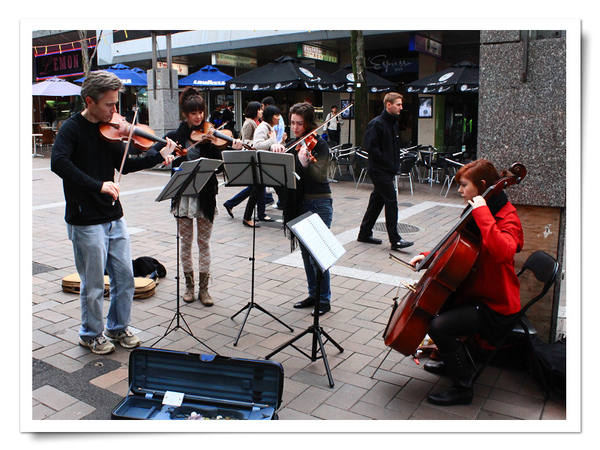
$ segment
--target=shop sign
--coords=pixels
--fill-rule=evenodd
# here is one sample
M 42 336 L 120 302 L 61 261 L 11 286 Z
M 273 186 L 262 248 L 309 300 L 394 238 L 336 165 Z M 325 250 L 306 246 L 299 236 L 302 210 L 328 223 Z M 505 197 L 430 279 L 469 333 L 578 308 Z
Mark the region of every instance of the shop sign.
M 297 51 L 297 57 L 302 58 L 306 58 L 329 62 L 334 63 L 338 63 L 338 52 L 332 50 L 317 46 L 308 44 L 298 44 Z
M 35 64 L 36 80 L 41 80 L 56 77 L 62 77 L 76 75 L 80 75 L 84 73 L 81 50 L 74 50 L 57 53 L 41 55 L 35 58 Z
M 247 68 L 253 69 L 257 68 L 257 59 L 248 57 L 233 55 L 226 54 L 222 53 L 212 53 L 211 58 L 211 64 L 216 66 L 217 65 L 234 67 Z
M 416 34 L 412 34 L 410 38 L 409 45 L 409 50 L 427 54 L 438 57 L 442 57 L 442 44 L 432 39 L 421 36 Z
M 185 76 L 189 75 L 189 67 L 187 64 L 171 63 L 172 69 L 176 70 L 178 75 Z M 160 68 L 167 68 L 167 62 L 165 61 L 158 61 L 157 63 L 157 67 Z

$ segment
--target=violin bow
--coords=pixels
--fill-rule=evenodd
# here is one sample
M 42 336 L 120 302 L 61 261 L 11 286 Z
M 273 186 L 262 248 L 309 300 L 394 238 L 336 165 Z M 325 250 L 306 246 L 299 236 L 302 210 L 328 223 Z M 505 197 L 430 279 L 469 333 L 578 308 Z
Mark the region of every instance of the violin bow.
M 134 117 L 130 129 L 128 138 L 122 160 L 120 168 L 118 174 L 117 185 L 119 184 L 121 179 L 122 173 L 127 156 L 130 145 L 134 131 L 138 112 L 137 106 L 133 108 L 134 110 Z

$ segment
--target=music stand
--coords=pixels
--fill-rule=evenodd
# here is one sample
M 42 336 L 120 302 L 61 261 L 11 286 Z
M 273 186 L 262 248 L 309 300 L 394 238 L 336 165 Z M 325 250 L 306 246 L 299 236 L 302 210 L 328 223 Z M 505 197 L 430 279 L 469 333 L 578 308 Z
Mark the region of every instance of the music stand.
M 183 162 L 179 167 L 175 169 L 173 174 L 155 201 L 159 202 L 168 199 L 174 199 L 179 206 L 179 200 L 184 196 L 193 196 L 199 193 L 216 170 L 222 163 L 223 161 L 204 158 L 200 158 L 196 160 Z M 176 312 L 168 326 L 165 334 L 149 347 L 153 347 L 170 333 L 180 328 L 212 352 L 218 354 L 206 344 L 199 340 L 192 332 L 183 315 L 180 311 L 180 233 L 179 222 L 177 219 L 177 263 Z M 185 327 L 181 326 L 180 319 L 184 322 Z M 176 320 L 176 324 L 172 329 L 171 327 Z
M 318 266 L 317 271 L 316 289 L 313 324 L 297 336 L 285 343 L 264 358 L 268 359 L 288 346 L 292 347 L 313 361 L 319 359 L 316 351 L 320 350 L 329 381 L 330 387 L 335 387 L 326 355 L 322 335 L 328 340 L 324 343 L 331 342 L 341 353 L 344 349 L 330 337 L 322 328 L 319 323 L 320 292 L 323 273 L 327 270 L 344 254 L 345 250 L 322 220 L 318 214 L 308 212 L 286 224 L 308 251 Z M 307 334 L 313 334 L 311 356 L 293 344 Z
M 286 187 L 295 190 L 294 165 L 294 155 L 287 153 L 278 153 L 263 151 L 246 150 L 244 151 L 223 151 L 224 171 L 228 186 L 253 186 L 260 188 L 267 186 L 272 187 Z M 247 311 L 234 344 L 236 347 L 252 308 L 256 308 L 269 316 L 293 332 L 293 329 L 254 301 L 255 269 L 255 257 L 256 227 L 253 227 L 252 240 L 252 256 L 248 259 L 252 262 L 251 273 L 251 294 L 250 301 L 240 310 L 231 317 L 232 320 L 246 309 Z M 254 213 L 254 223 L 258 220 L 255 206 Z

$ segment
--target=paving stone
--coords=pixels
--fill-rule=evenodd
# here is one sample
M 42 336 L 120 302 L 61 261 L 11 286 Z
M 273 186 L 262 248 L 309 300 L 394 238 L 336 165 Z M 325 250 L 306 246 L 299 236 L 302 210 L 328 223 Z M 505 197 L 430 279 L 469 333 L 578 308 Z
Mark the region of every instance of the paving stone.
M 559 398 L 544 400 L 528 372 L 488 367 L 475 386 L 474 404 L 445 408 L 427 404 L 426 394 L 449 386 L 448 378 L 427 373 L 411 359 L 394 351 L 389 354 L 381 336 L 389 319 L 394 297 L 406 294 L 396 280 L 418 280 L 419 275 L 391 260 L 385 232 L 375 230 L 374 234 L 385 241 L 380 247 L 356 242 L 357 233 L 372 187 L 367 183 L 357 190 L 353 182 L 332 183 L 335 215 L 332 230 L 343 242 L 346 253 L 332 268 L 332 311 L 320 319 L 320 326 L 345 349 L 340 353 L 329 341 L 324 344 L 335 387 L 330 388 L 322 358 L 314 361 L 288 346 L 272 357 L 284 367 L 283 403 L 278 413 L 280 420 L 493 420 L 526 419 L 565 420 L 566 404 Z M 198 340 L 178 328 L 162 339 L 176 311 L 177 277 L 176 226 L 167 204 L 153 200 L 168 178 L 168 174 L 145 171 L 127 175 L 122 187 L 124 208 L 131 231 L 132 254 L 153 256 L 166 266 L 167 276 L 160 280 L 153 297 L 134 301 L 132 324 L 146 347 L 159 343 L 159 348 L 196 353 L 207 353 L 204 343 L 223 356 L 260 359 L 314 324 L 309 310 L 296 310 L 291 305 L 307 297 L 303 266 L 298 250 L 292 254 L 280 225 L 256 228 L 255 301 L 295 330 L 291 332 L 263 312 L 251 311 L 237 346 L 233 345 L 243 322 L 243 314 L 230 318 L 250 301 L 252 286 L 251 248 L 253 231 L 240 225 L 243 204 L 234 212 L 241 217 L 232 221 L 222 208 L 216 219 L 211 242 L 212 260 L 210 290 L 216 304 L 211 308 L 180 302 L 181 311 Z M 32 261 L 49 269 L 32 276 L 32 343 L 34 368 L 32 414 L 36 420 L 106 420 L 117 403 L 128 393 L 127 368 L 131 351 L 118 346 L 112 354 L 101 357 L 78 345 L 80 310 L 78 295 L 62 292 L 61 281 L 64 276 L 75 272 L 71 245 L 66 232 L 61 180 L 49 170 L 49 158 L 37 158 L 32 161 L 35 170 L 33 224 Z M 407 260 L 421 251 L 433 247 L 457 219 L 464 205 L 454 190 L 446 198 L 439 195 L 439 187 L 415 183 L 415 195 L 400 194 L 400 222 L 420 228 L 409 237 L 416 245 L 397 254 Z M 224 186 L 220 188 L 218 205 L 242 189 Z M 297 347 L 310 354 L 312 346 L 311 335 L 298 340 Z M 373 276 L 385 276 L 388 282 L 373 281 Z M 280 217 L 280 212 L 269 209 L 269 215 Z M 380 371 L 374 371 L 384 358 Z M 105 313 L 110 302 L 104 301 Z

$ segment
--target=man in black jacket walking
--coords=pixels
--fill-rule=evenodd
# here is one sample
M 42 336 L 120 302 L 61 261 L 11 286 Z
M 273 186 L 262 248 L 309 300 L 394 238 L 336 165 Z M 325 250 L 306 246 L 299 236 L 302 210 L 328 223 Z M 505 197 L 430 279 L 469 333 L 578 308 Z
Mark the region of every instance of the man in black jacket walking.
M 394 186 L 394 178 L 399 167 L 400 161 L 399 153 L 400 145 L 399 129 L 397 119 L 402 109 L 402 96 L 394 91 L 385 95 L 384 102 L 385 109 L 381 114 L 369 122 L 363 141 L 363 145 L 368 154 L 368 169 L 374 188 L 361 224 L 357 240 L 362 243 L 381 244 L 382 240 L 372 237 L 372 230 L 382 209 L 385 207 L 385 217 L 386 227 L 392 250 L 399 250 L 413 245 L 413 242 L 409 242 L 402 239 L 397 229 L 398 207 L 396 193 Z

